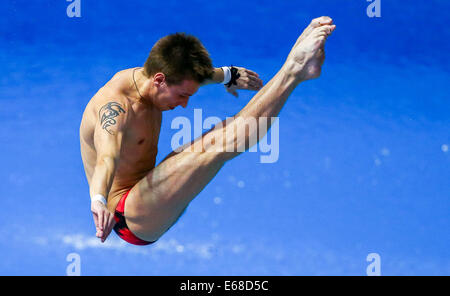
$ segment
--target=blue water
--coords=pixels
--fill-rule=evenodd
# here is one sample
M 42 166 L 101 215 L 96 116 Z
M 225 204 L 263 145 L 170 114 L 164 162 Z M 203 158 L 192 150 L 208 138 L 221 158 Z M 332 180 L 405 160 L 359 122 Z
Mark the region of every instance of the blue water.
M 381 275 L 450 275 L 449 205 L 450 191 L 450 104 L 449 100 L 450 32 L 448 21 L 449 2 L 435 0 L 395 1 L 381 0 L 381 18 L 369 18 L 365 10 L 370 3 L 363 0 L 343 1 L 95 1 L 81 0 L 81 18 L 70 18 L 66 15 L 67 1 L 3 1 L 0 23 L 0 139 L 2 222 L 0 226 L 0 275 L 66 275 L 68 253 L 80 254 L 82 275 L 366 275 L 367 255 L 375 252 L 381 256 Z M 155 41 L 170 33 L 181 31 L 198 36 L 209 51 L 215 66 L 236 65 L 255 70 L 266 83 L 279 69 L 297 37 L 312 19 L 322 15 L 332 16 L 338 28 L 327 43 L 327 58 L 320 79 L 299 85 L 279 115 L 280 153 L 277 163 L 260 163 L 261 153 L 245 153 L 228 163 L 192 203 L 179 221 L 155 244 L 144 248 L 123 244 L 114 233 L 103 246 L 95 238 L 88 191 L 79 151 L 78 129 L 84 107 L 95 92 L 119 70 L 142 65 Z M 193 118 L 194 109 L 202 108 L 204 117 L 217 116 L 223 119 L 237 113 L 255 93 L 241 90 L 238 100 L 230 95 L 219 84 L 201 88 L 186 108 L 164 113 L 159 150 L 158 163 L 171 151 L 170 142 L 175 131 L 170 128 L 171 121 L 178 116 Z

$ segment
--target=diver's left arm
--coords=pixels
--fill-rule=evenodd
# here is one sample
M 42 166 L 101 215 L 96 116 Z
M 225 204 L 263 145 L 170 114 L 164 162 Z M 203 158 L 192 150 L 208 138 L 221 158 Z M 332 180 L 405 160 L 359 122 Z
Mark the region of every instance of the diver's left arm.
M 202 85 L 205 85 L 215 83 L 220 83 L 224 84 L 227 91 L 237 97 L 238 95 L 236 91 L 237 89 L 254 90 L 259 90 L 264 85 L 258 74 L 250 70 L 241 67 L 224 67 L 229 69 L 225 69 L 221 68 L 214 68 L 212 76 L 210 80 L 206 80 Z M 223 80 L 227 77 L 227 81 Z M 235 68 L 235 70 L 230 69 Z

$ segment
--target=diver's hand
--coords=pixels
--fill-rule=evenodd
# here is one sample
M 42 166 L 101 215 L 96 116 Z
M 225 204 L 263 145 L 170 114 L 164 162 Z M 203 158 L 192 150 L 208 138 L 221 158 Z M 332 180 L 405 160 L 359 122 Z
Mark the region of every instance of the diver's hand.
M 91 204 L 91 210 L 93 214 L 93 217 L 96 228 L 96 236 L 101 239 L 102 243 L 104 242 L 111 232 L 116 222 L 114 218 L 114 214 L 110 212 L 102 202 L 98 201 L 92 201 Z
M 256 91 L 262 88 L 263 84 L 262 80 L 260 79 L 258 74 L 250 70 L 240 67 L 239 67 L 233 66 L 238 69 L 238 74 L 239 76 L 236 81 L 236 84 L 232 84 L 230 87 L 225 86 L 226 90 L 230 93 L 236 97 L 238 97 L 238 94 L 236 90 L 240 89 L 247 90 L 256 90 Z

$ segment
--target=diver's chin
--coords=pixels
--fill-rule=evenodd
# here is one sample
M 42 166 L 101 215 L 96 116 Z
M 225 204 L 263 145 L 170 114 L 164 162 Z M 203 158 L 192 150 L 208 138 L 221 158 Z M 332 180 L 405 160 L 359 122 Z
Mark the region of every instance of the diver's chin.
M 175 109 L 175 107 L 166 106 L 166 107 L 159 108 L 160 111 L 169 111 Z

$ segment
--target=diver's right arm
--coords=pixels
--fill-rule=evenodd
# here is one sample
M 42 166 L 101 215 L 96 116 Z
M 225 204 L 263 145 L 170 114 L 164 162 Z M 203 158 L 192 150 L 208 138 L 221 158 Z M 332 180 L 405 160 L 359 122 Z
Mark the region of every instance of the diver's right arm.
M 94 143 L 97 155 L 97 159 L 90 186 L 91 208 L 97 232 L 97 236 L 104 242 L 114 226 L 115 222 L 113 213 L 108 210 L 105 203 L 99 200 L 104 198 L 106 201 L 112 185 L 117 166 L 120 156 L 122 142 L 126 129 L 128 114 L 128 108 L 124 102 L 116 101 L 111 101 L 102 105 L 98 113 L 98 119 L 95 127 L 94 138 Z

